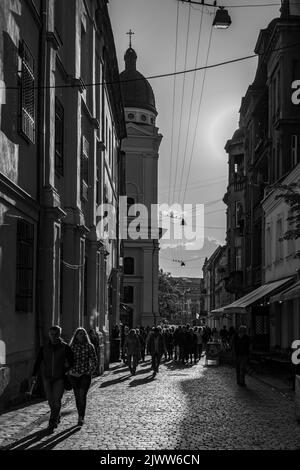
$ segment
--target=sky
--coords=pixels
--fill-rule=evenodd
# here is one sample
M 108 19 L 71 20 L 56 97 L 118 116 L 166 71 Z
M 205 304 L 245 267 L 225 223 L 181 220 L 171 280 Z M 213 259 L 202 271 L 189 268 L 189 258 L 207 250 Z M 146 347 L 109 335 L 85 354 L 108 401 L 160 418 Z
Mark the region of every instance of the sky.
M 182 246 L 176 241 L 171 244 L 166 240 L 160 240 L 160 267 L 174 276 L 201 277 L 204 259 L 212 254 L 219 244 L 224 244 L 226 235 L 226 207 L 222 200 L 227 188 L 228 157 L 224 149 L 227 140 L 231 138 L 238 125 L 241 100 L 254 78 L 257 64 L 257 57 L 246 60 L 202 71 L 161 78 L 154 78 L 149 80 L 154 92 L 158 114 L 157 125 L 163 137 L 160 148 L 159 167 L 159 203 L 197 204 L 204 204 L 204 221 L 199 224 L 203 232 L 197 242 Z M 214 8 L 189 4 L 176 0 L 109 0 L 109 9 L 115 40 L 120 72 L 124 69 L 124 54 L 129 44 L 129 37 L 126 33 L 131 29 L 134 33 L 131 44 L 137 54 L 137 69 L 146 77 L 201 67 L 247 56 L 253 54 L 260 30 L 266 28 L 271 20 L 279 15 L 280 0 L 225 0 L 217 5 L 227 6 L 232 22 L 231 26 L 225 30 L 211 28 L 215 12 Z M 180 225 L 181 217 L 175 212 L 176 218 L 170 221 Z M 201 215 L 199 208 L 185 213 L 185 217 L 192 213 Z M 256 6 L 275 3 L 270 6 Z M 245 7 L 251 3 L 255 7 Z M 186 266 L 180 265 L 183 260 Z

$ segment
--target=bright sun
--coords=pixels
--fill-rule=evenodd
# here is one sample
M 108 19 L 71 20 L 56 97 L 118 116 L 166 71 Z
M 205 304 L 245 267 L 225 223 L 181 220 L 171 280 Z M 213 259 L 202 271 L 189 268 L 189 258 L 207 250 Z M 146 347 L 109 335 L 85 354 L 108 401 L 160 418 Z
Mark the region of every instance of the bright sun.
M 213 156 L 219 159 L 224 157 L 224 148 L 226 143 L 232 136 L 238 125 L 237 122 L 237 108 L 232 105 L 224 109 L 223 109 L 213 116 L 209 125 L 207 135 L 208 143 L 212 152 Z

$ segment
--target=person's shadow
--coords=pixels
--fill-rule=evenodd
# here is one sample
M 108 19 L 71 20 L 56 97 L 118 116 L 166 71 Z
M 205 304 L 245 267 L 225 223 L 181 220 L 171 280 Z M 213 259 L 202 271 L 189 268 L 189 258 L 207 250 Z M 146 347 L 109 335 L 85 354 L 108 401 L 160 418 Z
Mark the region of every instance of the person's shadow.
M 81 427 L 73 426 L 59 433 L 54 435 L 49 439 L 39 443 L 38 442 L 50 435 L 50 432 L 46 429 L 41 430 L 28 435 L 6 446 L 0 448 L 0 450 L 10 450 L 43 449 L 49 449 L 54 447 L 60 442 L 66 439 L 71 435 L 79 431 Z
M 80 431 L 82 427 L 75 425 L 59 433 L 54 435 L 48 439 L 38 444 L 31 447 L 30 446 L 30 450 L 40 450 L 38 449 L 46 450 L 50 450 L 54 448 L 61 442 L 67 439 L 68 438 L 72 435 Z
M 99 388 L 103 388 L 115 385 L 119 383 L 121 383 L 131 378 L 131 374 L 121 377 L 119 377 L 115 379 L 103 382 L 100 386 Z
M 130 382 L 128 386 L 130 387 L 134 387 L 146 384 L 151 382 L 155 379 L 155 375 L 153 373 L 152 375 L 145 377 L 141 379 L 136 379 Z

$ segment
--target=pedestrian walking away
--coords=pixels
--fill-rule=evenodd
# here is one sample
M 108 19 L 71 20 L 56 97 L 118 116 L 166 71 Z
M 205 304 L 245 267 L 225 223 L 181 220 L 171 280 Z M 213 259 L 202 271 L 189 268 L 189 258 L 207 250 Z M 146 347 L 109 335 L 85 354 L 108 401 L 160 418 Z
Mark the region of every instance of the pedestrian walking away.
M 201 327 L 196 327 L 195 329 L 195 333 L 197 337 L 197 356 L 198 360 L 201 360 L 203 345 L 203 331 Z
M 124 347 L 125 352 L 126 350 L 127 356 L 127 363 L 129 368 L 132 375 L 135 375 L 138 362 L 139 362 L 141 350 L 141 345 L 137 334 L 135 329 L 131 329 L 125 340 Z
M 159 371 L 159 367 L 162 355 L 166 352 L 166 348 L 163 336 L 160 331 L 159 327 L 155 327 L 149 338 L 148 345 L 150 354 L 152 358 L 152 363 L 153 375 L 155 376 Z
M 51 432 L 58 426 L 60 419 L 61 400 L 63 396 L 65 375 L 74 364 L 74 357 L 73 352 L 69 346 L 61 338 L 61 328 L 55 325 L 50 327 L 49 332 L 49 339 L 44 346 L 41 347 L 33 368 L 33 382 L 36 382 L 38 372 L 41 371 L 45 393 L 51 412 L 48 426 L 48 430 Z
M 235 337 L 234 342 L 234 350 L 233 350 L 235 357 L 236 364 L 236 368 L 237 384 L 241 386 L 245 386 L 246 385 L 245 381 L 245 377 L 250 350 L 250 339 L 247 333 L 247 327 L 242 324 L 239 328 L 238 333 Z
M 79 326 L 76 330 L 70 342 L 70 346 L 74 356 L 74 363 L 69 373 L 71 383 L 74 391 L 76 406 L 78 413 L 78 425 L 81 426 L 84 424 L 84 420 L 86 408 L 87 394 L 90 387 L 92 374 L 96 368 L 98 361 L 95 349 L 85 329 Z

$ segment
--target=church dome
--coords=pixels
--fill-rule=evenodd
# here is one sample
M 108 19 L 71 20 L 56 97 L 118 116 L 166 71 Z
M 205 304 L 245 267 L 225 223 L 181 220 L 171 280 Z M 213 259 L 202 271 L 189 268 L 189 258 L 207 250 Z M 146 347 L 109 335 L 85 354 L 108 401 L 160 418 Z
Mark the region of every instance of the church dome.
M 144 76 L 136 70 L 136 66 L 137 56 L 135 51 L 130 46 L 124 55 L 125 65 L 125 70 L 120 75 L 121 87 L 123 96 L 124 106 L 128 108 L 136 108 L 145 109 L 150 111 L 157 115 L 157 111 L 156 111 L 154 94 L 151 86 Z

